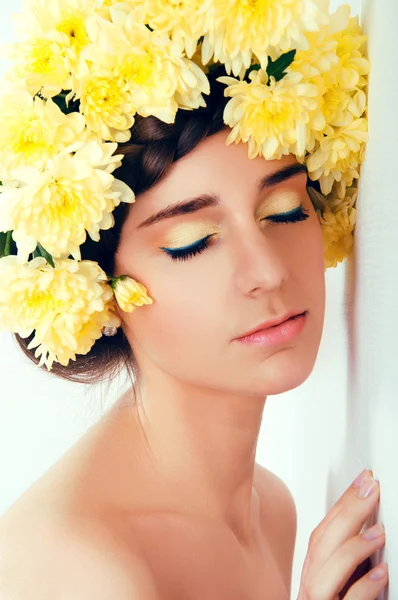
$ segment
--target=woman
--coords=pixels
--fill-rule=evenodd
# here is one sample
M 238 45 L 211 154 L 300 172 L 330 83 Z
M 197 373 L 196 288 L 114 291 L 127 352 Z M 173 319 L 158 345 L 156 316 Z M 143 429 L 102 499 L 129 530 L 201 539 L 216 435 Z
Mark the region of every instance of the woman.
M 246 144 L 227 145 L 229 130 L 223 118 L 227 102 L 222 82 L 213 77 L 206 105 L 191 111 L 178 111 L 172 124 L 153 116 L 136 116 L 130 140 L 118 143 L 125 160 L 114 174 L 135 193 L 134 207 L 126 202 L 114 209 L 114 226 L 80 245 L 82 260 L 97 261 L 114 285 L 121 328 L 105 327 L 104 336 L 70 365 L 50 364 L 58 376 L 86 382 L 110 376 L 124 363 L 134 379 L 132 387 L 93 428 L 9 509 L 2 520 L 4 595 L 33 599 L 55 597 L 172 599 L 195 598 L 289 598 L 297 516 L 290 492 L 278 477 L 254 462 L 266 395 L 281 393 L 304 383 L 313 368 L 321 339 L 325 308 L 324 243 L 319 212 L 320 195 L 294 151 L 277 159 L 249 158 Z M 337 568 L 321 571 L 332 546 L 325 533 L 327 518 L 318 528 L 319 544 L 311 544 L 302 583 L 301 598 L 318 597 L 334 599 L 358 564 L 383 543 L 379 537 L 372 545 L 355 536 L 377 500 L 377 493 L 366 503 L 354 499 L 352 487 L 340 501 L 352 509 L 344 512 L 346 541 L 337 535 L 343 521 L 337 507 L 328 514 L 335 534 Z M 386 582 L 362 578 L 350 588 L 360 598 L 375 598 Z M 123 297 L 123 277 L 127 272 L 139 291 L 131 302 L 142 306 L 133 312 Z M 23 351 L 38 364 L 38 354 L 32 351 L 32 336 L 15 333 Z M 49 253 L 49 245 L 41 244 L 33 258 L 51 260 L 59 249 Z M 351 543 L 351 555 L 341 552 L 344 542 Z M 19 233 L 12 238 L 22 247 L 23 240 Z M 42 551 L 34 551 L 38 534 Z M 324 596 L 314 596 L 322 584 Z M 115 316 L 108 324 L 119 324 Z

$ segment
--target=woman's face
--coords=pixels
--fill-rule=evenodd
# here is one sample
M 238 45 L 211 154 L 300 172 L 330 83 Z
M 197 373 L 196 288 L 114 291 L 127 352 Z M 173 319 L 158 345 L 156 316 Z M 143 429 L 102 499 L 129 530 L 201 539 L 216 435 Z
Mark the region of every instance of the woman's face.
M 263 157 L 249 158 L 246 143 L 226 145 L 229 129 L 205 139 L 187 156 L 174 163 L 162 181 L 137 197 L 123 228 L 116 259 L 116 275 L 127 274 L 146 286 L 154 304 L 138 308 L 131 313 L 122 313 L 123 327 L 144 374 L 150 363 L 179 380 L 225 392 L 266 395 L 278 394 L 298 386 L 309 376 L 315 363 L 323 328 L 325 297 L 324 265 L 321 227 L 306 189 L 306 173 L 292 155 L 277 161 L 266 161 Z M 308 311 L 305 327 L 294 339 L 273 346 L 243 343 L 235 339 L 269 320 L 282 317 L 291 311 Z M 291 218 L 301 214 L 301 210 L 309 216 L 297 222 L 275 222 L 276 216 L 287 212 Z

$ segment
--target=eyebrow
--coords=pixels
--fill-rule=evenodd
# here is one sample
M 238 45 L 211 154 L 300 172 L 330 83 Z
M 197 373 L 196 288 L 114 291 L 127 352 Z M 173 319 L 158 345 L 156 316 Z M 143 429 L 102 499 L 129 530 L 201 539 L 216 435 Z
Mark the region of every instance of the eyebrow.
M 184 200 L 173 204 L 157 212 L 138 225 L 137 229 L 147 227 L 166 219 L 187 214 L 191 214 L 208 207 L 217 206 L 220 202 L 220 197 L 212 193 L 203 193 L 193 198 Z M 266 188 L 270 188 L 288 180 L 297 175 L 305 173 L 308 176 L 307 168 L 304 164 L 299 163 L 291 165 L 288 165 L 275 172 L 262 177 L 258 181 L 258 194 Z

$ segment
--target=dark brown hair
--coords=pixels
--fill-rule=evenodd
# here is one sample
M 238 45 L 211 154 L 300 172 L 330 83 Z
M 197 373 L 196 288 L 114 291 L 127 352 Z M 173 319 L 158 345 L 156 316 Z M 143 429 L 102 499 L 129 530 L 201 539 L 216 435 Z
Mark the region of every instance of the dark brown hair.
M 190 152 L 205 138 L 226 128 L 223 118 L 223 111 L 228 98 L 224 97 L 225 85 L 216 81 L 215 77 L 209 77 L 212 94 L 204 96 L 207 106 L 192 110 L 178 110 L 174 124 L 167 124 L 152 116 L 144 118 L 137 115 L 130 142 L 119 144 L 117 153 L 124 154 L 123 165 L 112 174 L 117 178 L 125 182 L 137 195 L 147 190 L 163 178 L 172 164 Z M 137 366 L 129 343 L 120 326 L 116 335 L 111 337 L 103 336 L 96 341 L 87 355 L 76 355 L 76 361 L 71 360 L 66 367 L 55 361 L 50 372 L 56 376 L 74 382 L 89 384 L 95 384 L 105 380 L 112 380 L 125 368 L 131 380 L 137 375 Z M 100 242 L 93 242 L 90 237 L 80 246 L 82 259 L 95 260 L 108 275 L 114 275 L 114 264 L 122 227 L 133 205 L 122 202 L 113 212 L 115 223 L 114 228 L 100 231 Z M 36 349 L 26 349 L 34 335 L 34 331 L 28 338 L 21 338 L 18 334 L 14 334 L 19 346 L 27 357 L 38 366 L 39 360 L 34 355 Z M 41 369 L 47 371 L 47 367 L 43 365 Z

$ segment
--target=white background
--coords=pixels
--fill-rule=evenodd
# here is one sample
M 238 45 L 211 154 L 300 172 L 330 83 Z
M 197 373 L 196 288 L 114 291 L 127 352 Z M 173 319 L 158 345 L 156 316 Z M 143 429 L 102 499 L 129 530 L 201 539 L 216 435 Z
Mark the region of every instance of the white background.
M 398 6 L 395 0 L 368 0 L 363 7 L 364 25 L 369 34 L 369 52 L 372 64 L 370 99 L 371 137 L 362 174 L 355 253 L 347 263 L 327 272 L 327 302 L 324 332 L 316 365 L 309 379 L 300 388 L 279 396 L 267 397 L 256 460 L 278 474 L 289 486 L 295 499 L 298 513 L 298 530 L 293 569 L 292 599 L 297 597 L 302 565 L 306 554 L 309 535 L 363 467 L 372 468 L 381 485 L 381 501 L 379 519 L 385 524 L 387 537 L 386 552 L 374 558 L 388 560 L 390 571 L 390 598 L 398 597 L 398 520 L 394 518 L 398 484 L 394 478 L 395 462 L 398 452 L 394 428 L 397 422 L 398 346 L 398 289 L 397 262 L 398 252 L 396 187 L 398 123 L 395 106 L 398 95 L 395 30 L 398 23 Z M 0 335 L 0 515 L 51 465 L 80 437 L 124 391 L 125 381 L 115 382 L 107 394 L 101 385 L 90 389 L 78 384 L 67 383 L 35 368 L 18 350 L 9 333 Z M 10 14 L 20 8 L 20 2 L 13 2 L 13 9 L 0 5 L 0 41 L 13 41 Z M 352 0 L 353 14 L 361 11 L 361 2 Z M 7 63 L 0 60 L 0 69 L 3 73 Z M 332 8 L 340 3 L 332 1 Z

